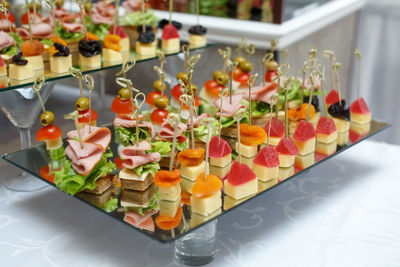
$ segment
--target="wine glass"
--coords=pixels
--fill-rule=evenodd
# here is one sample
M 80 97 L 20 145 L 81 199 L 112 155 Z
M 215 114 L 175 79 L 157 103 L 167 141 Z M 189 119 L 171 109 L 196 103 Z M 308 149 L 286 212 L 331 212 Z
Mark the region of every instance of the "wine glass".
M 36 93 L 32 87 L 28 87 L 26 88 L 16 89 L 3 92 L 0 93 L 0 107 L 12 124 L 18 128 L 20 140 L 21 149 L 25 149 L 31 146 L 31 128 L 41 109 L 41 107 Z M 21 174 L 15 177 L 9 177 L 3 180 L 3 183 L 6 188 L 12 191 L 25 192 L 30 192 L 39 190 L 45 188 L 47 185 L 38 179 L 35 179 L 25 172 L 22 172 Z M 46 82 L 43 86 L 40 92 L 44 103 L 46 102 L 54 87 L 55 82 Z

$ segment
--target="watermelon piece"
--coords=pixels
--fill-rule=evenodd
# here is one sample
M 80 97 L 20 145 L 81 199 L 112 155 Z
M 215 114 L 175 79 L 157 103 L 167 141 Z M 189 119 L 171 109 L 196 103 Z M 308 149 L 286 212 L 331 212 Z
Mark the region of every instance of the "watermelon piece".
M 285 132 L 285 128 L 283 123 L 278 119 L 273 117 L 271 121 L 271 125 L 270 136 L 275 137 L 280 137 L 284 136 Z M 265 125 L 264 129 L 267 134 L 268 134 L 269 128 L 270 123 L 269 122 Z
M 127 38 L 128 36 L 122 27 L 117 25 L 116 30 L 116 35 L 118 35 L 121 39 L 123 38 Z M 114 34 L 114 26 L 113 24 L 110 28 L 109 33 L 110 34 Z
M 228 142 L 222 139 L 217 136 L 214 136 L 211 140 L 209 144 L 209 156 L 211 157 L 220 158 L 225 156 L 231 153 L 232 151 L 231 147 L 229 146 Z
M 178 38 L 180 37 L 176 28 L 175 27 L 175 26 L 168 24 L 169 25 L 165 25 L 163 30 L 161 38 L 164 40 L 166 40 L 174 38 Z
M 304 142 L 313 138 L 316 136 L 316 132 L 312 124 L 312 123 L 304 121 L 306 120 L 301 120 L 298 125 L 294 133 L 293 138 L 298 141 Z
M 239 162 L 235 161 L 234 161 L 231 168 L 230 172 L 227 174 L 226 178 L 231 185 L 236 186 L 241 185 L 252 180 L 256 179 L 256 177 L 255 173 L 251 170 L 249 166 L 245 164 L 240 164 Z
M 290 137 L 282 137 L 276 148 L 277 152 L 281 154 L 290 155 L 295 155 L 299 153 L 299 149 L 298 148 L 294 142 Z
M 0 58 L 0 67 L 4 66 L 5 64 L 5 62 L 1 56 Z
M 273 168 L 280 165 L 278 154 L 274 146 L 270 145 L 267 146 L 263 147 L 256 156 L 253 161 L 256 164 L 264 166 L 268 168 Z
M 328 118 L 324 116 L 321 116 L 318 122 L 316 132 L 317 133 L 328 135 L 336 131 L 337 130 L 333 119 L 332 118 Z
M 334 89 L 332 89 L 327 96 L 326 95 L 325 101 L 327 105 L 331 105 L 339 101 L 339 96 L 338 92 Z
M 368 134 L 360 134 L 350 129 L 349 132 L 349 139 L 351 143 L 354 143 L 358 141 L 367 135 Z
M 370 111 L 364 99 L 365 98 L 360 97 L 352 103 L 350 107 L 350 111 L 354 113 L 365 114 L 371 113 L 370 112 Z

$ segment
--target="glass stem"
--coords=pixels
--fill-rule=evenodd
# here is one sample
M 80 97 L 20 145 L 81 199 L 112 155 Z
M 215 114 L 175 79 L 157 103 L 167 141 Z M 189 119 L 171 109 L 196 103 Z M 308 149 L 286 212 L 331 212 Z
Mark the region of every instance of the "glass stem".
M 31 146 L 31 127 L 25 127 L 27 128 L 22 127 L 18 127 L 19 132 L 20 140 L 21 149 L 25 149 Z

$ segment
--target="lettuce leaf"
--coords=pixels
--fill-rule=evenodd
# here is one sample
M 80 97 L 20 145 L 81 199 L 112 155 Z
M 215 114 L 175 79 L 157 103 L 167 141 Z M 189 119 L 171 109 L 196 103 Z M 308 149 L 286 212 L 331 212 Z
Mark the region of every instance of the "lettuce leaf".
M 116 168 L 115 164 L 111 161 L 107 161 L 107 157 L 109 157 L 112 152 L 106 152 L 102 157 L 98 164 L 92 170 L 89 175 L 85 176 L 80 175 L 76 173 L 72 167 L 70 160 L 64 161 L 64 167 L 59 171 L 54 172 L 55 176 L 55 185 L 60 189 L 68 194 L 73 195 L 85 189 L 94 190 L 96 181 L 101 177 L 105 175 L 113 172 Z
M 152 146 L 151 150 L 147 151 L 151 153 L 153 152 L 157 152 L 160 153 L 161 156 L 167 156 L 170 151 L 171 153 L 172 148 L 171 147 L 171 143 L 169 142 L 160 141 L 156 141 L 151 144 Z
M 16 33 L 9 33 L 9 35 L 13 37 L 19 47 L 22 45 L 23 41 L 22 37 L 18 34 Z
M 155 175 L 160 168 L 159 164 L 156 162 L 151 162 L 147 163 L 135 168 L 134 170 L 138 176 L 141 176 L 145 174 L 149 174 L 149 173 L 153 176 Z
M 206 125 L 200 125 L 200 126 L 193 129 L 195 138 L 196 138 L 202 142 L 205 143 L 207 143 L 208 134 L 207 127 Z M 215 127 L 212 127 L 211 137 L 216 136 L 218 133 L 219 125 L 219 121 L 215 121 L 214 126 Z M 190 131 L 189 134 L 190 136 Z
M 4 49 L 0 51 L 0 54 L 13 56 L 14 54 L 15 56 L 18 52 L 17 48 L 14 46 L 9 46 L 11 47 L 4 48 Z
M 39 41 L 45 46 L 50 47 L 55 43 L 50 39 L 43 39 Z
M 76 32 L 69 32 L 63 27 L 59 21 L 57 21 L 56 24 L 56 29 L 58 33 L 60 38 L 66 41 L 74 40 L 78 40 L 82 39 L 83 35 L 82 33 Z
M 65 156 L 65 151 L 63 146 L 60 147 L 60 148 L 49 150 L 49 152 L 51 159 L 56 160 L 57 160 Z
M 258 117 L 263 115 L 269 113 L 270 109 L 270 105 L 264 102 L 255 100 L 257 101 L 251 101 L 252 115 L 254 117 Z
M 125 15 L 125 16 L 120 19 L 120 24 L 123 26 L 138 26 L 142 25 L 142 21 L 143 21 L 142 17 L 142 13 L 139 11 L 135 12 L 133 12 Z M 157 26 L 158 20 L 158 18 L 154 15 L 154 11 L 150 9 L 146 12 L 145 16 L 146 24 L 153 27 Z
M 236 121 L 234 118 L 235 117 L 222 117 L 221 121 L 222 127 L 223 128 L 229 127 L 230 126 L 237 122 Z M 248 113 L 247 111 L 244 115 L 244 116 L 240 122 L 243 123 L 247 123 L 249 119 L 248 117 Z
M 109 213 L 113 211 L 118 208 L 118 198 L 114 197 L 112 198 L 110 198 L 106 203 L 105 202 L 101 208 L 105 211 Z
M 125 207 L 126 210 L 130 210 L 135 211 L 141 215 L 143 216 L 146 213 L 153 210 L 159 210 L 159 196 L 158 191 L 154 196 L 149 202 L 149 206 L 145 207 Z
M 136 129 L 135 127 L 129 128 L 122 127 L 118 127 L 114 130 L 115 138 L 115 142 L 121 144 L 125 146 L 129 146 L 135 142 L 136 140 Z M 149 140 L 150 138 L 150 134 L 148 130 L 149 129 L 140 128 L 139 126 L 139 140 Z

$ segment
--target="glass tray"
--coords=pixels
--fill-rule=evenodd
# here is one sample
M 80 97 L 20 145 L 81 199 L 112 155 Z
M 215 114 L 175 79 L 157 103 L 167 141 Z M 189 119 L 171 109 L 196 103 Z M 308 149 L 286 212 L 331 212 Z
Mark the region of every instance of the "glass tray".
M 199 226 L 227 213 L 231 210 L 252 199 L 266 193 L 270 189 L 283 183 L 293 178 L 298 174 L 310 169 L 324 161 L 327 160 L 360 142 L 376 134 L 389 127 L 388 123 L 373 120 L 367 127 L 359 127 L 355 124 L 351 126 L 347 145 L 337 146 L 337 151 L 329 156 L 316 153 L 310 155 L 315 161 L 315 163 L 302 170 L 294 166 L 292 170 L 284 170 L 290 173 L 289 177 L 275 184 L 270 184 L 258 181 L 258 193 L 242 200 L 236 201 L 222 193 L 223 203 L 222 208 L 207 217 L 192 212 L 190 206 L 184 204 L 179 201 L 175 203 L 171 202 L 164 202 L 160 203 L 163 214 L 178 212 L 182 211 L 182 217 L 180 221 L 177 215 L 175 219 L 177 227 L 167 230 L 160 229 L 155 222 L 159 214 L 159 210 L 154 214 L 145 222 L 146 226 L 150 226 L 154 224 L 154 231 L 141 229 L 128 222 L 124 221 L 125 208 L 121 206 L 121 196 L 123 196 L 125 201 L 143 197 L 143 195 L 130 190 L 122 192 L 120 188 L 110 187 L 107 191 L 100 195 L 95 195 L 87 193 L 78 193 L 75 197 L 119 221 L 126 224 L 130 227 L 147 235 L 161 242 L 170 242 L 181 236 L 186 234 Z M 41 177 L 39 172 L 40 168 L 48 165 L 47 154 L 44 144 L 24 150 L 2 155 L 3 159 L 55 187 L 53 183 Z M 110 212 L 110 206 L 104 205 L 105 202 L 109 204 L 113 202 L 118 204 L 114 210 Z M 114 158 L 117 153 L 116 144 L 112 141 L 110 146 L 114 153 Z M 155 187 L 150 189 L 147 193 L 155 194 Z M 144 228 L 144 223 L 139 226 Z

